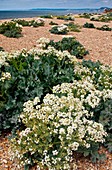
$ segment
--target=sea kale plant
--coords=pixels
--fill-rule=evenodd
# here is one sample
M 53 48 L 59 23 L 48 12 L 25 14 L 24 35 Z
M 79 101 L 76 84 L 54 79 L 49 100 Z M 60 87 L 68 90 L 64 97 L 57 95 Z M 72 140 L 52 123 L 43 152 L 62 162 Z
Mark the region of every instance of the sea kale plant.
M 102 65 L 100 62 L 97 62 L 95 63 L 91 61 L 83 61 L 83 62 L 76 66 L 74 71 L 77 76 L 77 78 L 81 78 L 87 77 L 87 79 L 91 81 L 92 85 L 93 83 L 96 89 L 96 93 L 97 91 L 102 92 L 104 92 L 102 96 L 99 95 L 98 97 L 100 98 L 99 104 L 93 109 L 92 109 L 94 112 L 93 120 L 94 120 L 101 123 L 104 127 L 104 128 L 108 134 L 108 135 L 104 144 L 108 149 L 111 153 L 112 149 L 112 144 L 111 146 L 112 140 L 112 67 Z M 93 158 L 92 156 L 93 161 L 95 161 L 96 157 L 95 153 L 93 151 Z M 91 110 L 91 109 L 87 104 L 87 110 Z M 96 102 L 94 97 L 93 101 Z M 91 152 L 91 151 L 92 150 L 88 151 Z M 87 150 L 86 153 L 87 155 Z M 95 147 L 97 147 L 96 145 Z M 93 150 L 95 150 L 94 148 Z
M 108 25 L 104 25 L 101 27 L 97 27 L 98 30 L 107 31 L 112 31 L 112 27 L 111 29 Z
M 16 19 L 12 20 L 13 22 L 18 23 L 18 24 L 24 26 L 22 27 L 27 26 L 35 27 L 44 26 L 45 22 L 44 19 L 40 18 L 36 18 L 38 19 L 28 21 L 23 19 Z
M 90 19 L 90 17 L 94 14 L 88 13 L 82 13 L 84 14 L 79 14 L 80 19 L 81 18 L 85 18 Z
M 78 24 L 74 24 L 74 22 L 69 22 L 68 24 L 64 24 L 68 26 L 69 31 L 76 32 L 80 32 L 80 28 L 81 28 Z
M 44 18 L 53 19 L 53 16 L 51 15 L 43 15 L 39 17 Z
M 90 20 L 93 21 L 106 22 L 112 21 L 112 13 L 110 11 L 110 13 L 99 15 L 94 15 L 90 17 Z
M 46 93 L 50 93 L 52 91 L 52 87 L 63 82 L 69 82 L 73 81 L 74 73 L 74 62 L 76 62 L 77 61 L 75 57 L 66 52 L 64 53 L 60 52 L 56 50 L 52 47 L 50 47 L 46 50 L 39 49 L 32 50 L 28 52 L 25 50 L 21 51 L 23 52 L 10 53 L 4 52 L 0 52 L 0 131 L 3 131 L 5 129 L 13 129 L 14 127 L 18 127 L 18 117 L 21 112 L 22 112 L 23 104 L 25 102 L 28 100 L 32 100 L 33 98 L 37 96 L 42 100 Z
M 82 26 L 85 28 L 95 28 L 94 24 L 93 23 L 89 23 L 87 22 Z
M 51 29 L 49 31 L 54 34 L 63 34 L 61 35 L 66 34 L 69 32 L 68 28 L 69 27 L 63 24 L 59 25 L 53 25 Z
M 22 36 L 21 32 L 22 34 L 22 26 L 17 23 L 10 21 L 12 22 L 5 22 L 0 25 L 0 34 L 2 34 L 8 37 L 17 38 L 21 37 Z
M 62 16 L 57 16 L 57 19 L 68 21 L 74 21 L 75 19 L 73 15 L 60 15 Z
M 41 47 L 42 45 L 44 49 L 49 48 L 47 47 L 52 46 L 56 49 L 62 51 L 67 51 L 72 55 L 76 56 L 76 58 L 81 59 L 87 54 L 88 54 L 88 51 L 84 48 L 82 44 L 73 37 L 67 37 L 66 39 L 66 37 L 61 40 L 62 41 L 54 42 L 53 40 L 49 41 L 45 42 L 47 41 L 44 42 L 44 39 L 41 39 L 37 42 L 41 44 Z
M 37 165 L 37 169 L 42 168 L 52 170 L 70 170 L 75 163 L 73 161 L 74 152 L 79 152 L 84 154 L 84 156 L 91 156 L 91 158 L 94 162 L 98 159 L 102 159 L 104 155 L 100 155 L 98 152 L 99 147 L 103 144 L 107 147 L 109 151 L 112 151 L 112 105 L 112 67 L 103 65 L 99 62 L 86 61 L 78 62 L 76 58 L 77 50 L 80 43 L 74 38 L 65 38 L 58 42 L 51 41 L 48 39 L 42 38 L 38 41 L 39 47 L 28 51 L 24 50 L 20 52 L 11 53 L 0 51 L 0 130 L 17 128 L 16 136 L 11 141 L 10 153 L 11 153 L 13 159 L 17 158 L 19 169 L 22 165 L 26 169 L 30 169 L 30 166 Z M 80 46 L 84 49 L 84 47 Z
M 57 25 L 59 24 L 52 21 L 48 24 L 51 25 Z
M 41 18 L 36 18 L 38 19 L 32 20 L 30 21 L 30 25 L 34 27 L 44 26 L 45 22 L 45 19 Z
M 23 111 L 20 116 L 20 118 L 25 126 L 25 129 L 17 132 L 17 136 L 12 140 L 11 150 L 13 150 L 13 157 L 16 157 L 19 161 L 19 165 L 27 167 L 36 163 L 38 166 L 38 168 L 53 170 L 69 170 L 71 167 L 72 157 L 74 152 L 84 152 L 84 156 L 91 155 L 93 158 L 93 160 L 99 156 L 96 152 L 99 147 L 99 144 L 104 143 L 112 124 L 109 124 L 111 120 L 111 113 L 106 116 L 105 109 L 111 112 L 111 108 L 110 104 L 112 99 L 112 85 L 111 81 L 112 75 L 112 69 L 99 63 L 87 62 L 80 63 L 75 63 L 75 80 L 71 83 L 63 83 L 53 87 L 52 94 L 47 93 L 44 97 L 42 103 L 38 97 L 37 97 L 24 103 Z
M 22 27 L 26 26 L 29 26 L 29 21 L 27 21 L 23 19 L 12 19 L 12 21 L 18 23 L 18 24 L 24 26 Z

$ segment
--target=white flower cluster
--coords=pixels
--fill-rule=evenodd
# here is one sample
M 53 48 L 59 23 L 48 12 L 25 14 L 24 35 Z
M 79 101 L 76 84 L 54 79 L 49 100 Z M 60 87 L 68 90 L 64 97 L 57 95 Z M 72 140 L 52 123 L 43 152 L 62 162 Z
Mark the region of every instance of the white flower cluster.
M 77 59 L 77 58 L 69 53 L 68 51 L 62 51 L 64 52 L 56 50 L 54 47 L 49 46 L 46 50 L 42 49 L 37 49 L 35 48 L 28 51 L 29 54 L 33 54 L 35 59 L 39 59 L 41 56 L 46 55 L 46 57 L 50 55 L 57 56 L 58 59 L 61 60 L 67 58 L 65 59 L 70 59 L 66 62 L 70 62 L 74 64 L 79 61 Z M 40 46 L 43 47 L 43 45 Z
M 22 28 L 23 26 L 17 23 L 16 22 L 16 27 L 18 27 Z
M 6 80 L 10 80 L 11 76 L 12 75 L 8 72 L 2 72 L 2 77 L 1 75 L 0 81 L 4 82 Z
M 90 20 L 94 20 L 92 19 L 96 20 L 99 20 L 99 16 L 97 15 L 92 15 L 94 16 L 90 16 Z
M 9 53 L 8 52 L 0 51 L 0 67 L 3 65 L 8 65 L 8 62 L 7 61 L 13 58 L 17 58 L 20 54 L 25 57 L 27 57 L 28 56 L 27 49 L 23 49 L 20 51 L 16 51 Z
M 2 65 L 6 65 L 7 64 L 6 60 L 8 53 L 6 52 L 0 51 L 0 68 Z
M 101 74 L 98 80 L 100 82 L 98 83 L 102 85 L 106 88 L 104 89 L 112 89 L 112 67 L 110 67 L 102 65 L 101 68 L 101 70 L 103 74 Z
M 57 27 L 58 32 L 63 32 L 64 30 L 68 30 L 68 26 L 67 26 L 63 24 L 59 25 L 54 27 Z
M 97 73 L 95 73 L 99 71 L 98 68 L 94 68 L 93 72 L 92 70 L 91 72 L 90 69 L 86 67 L 83 66 L 83 65 L 76 63 L 74 69 L 75 74 L 76 74 L 80 75 L 82 79 L 90 80 L 88 81 L 94 84 L 96 89 L 97 89 L 99 85 L 103 86 L 103 88 L 108 89 L 112 89 L 112 67 L 107 66 L 103 65 L 100 65 L 99 68 L 101 70 L 100 73 L 100 77 L 98 78 L 98 82 L 96 83 L 93 81 L 97 78 L 95 78 Z
M 69 164 L 72 155 L 72 151 L 78 150 L 78 147 L 81 146 L 88 148 L 91 142 L 104 142 L 104 137 L 108 134 L 104 130 L 102 124 L 95 122 L 89 119 L 93 116 L 93 113 L 89 113 L 84 106 L 84 103 L 88 103 L 93 108 L 98 105 L 100 97 L 104 95 L 105 96 L 104 92 L 95 91 L 94 85 L 90 82 L 86 80 L 84 82 L 80 81 L 75 81 L 72 83 L 65 83 L 58 85 L 53 88 L 53 94 L 47 94 L 44 98 L 43 103 L 40 105 L 36 104 L 41 100 L 37 97 L 32 101 L 25 102 L 23 112 L 20 117 L 27 128 L 25 130 L 21 131 L 19 135 L 18 140 L 15 140 L 16 145 L 12 147 L 20 153 L 18 155 L 14 154 L 20 159 L 23 153 L 31 152 L 33 155 L 37 150 L 38 153 L 43 155 L 40 162 L 41 166 L 47 166 L 51 170 L 53 169 L 56 170 L 61 161 L 62 170 L 65 167 L 70 170 Z M 61 97 L 58 97 L 58 94 L 62 94 Z M 22 162 L 24 164 L 26 160 Z M 81 98 L 78 96 L 82 96 Z
M 45 19 L 41 18 L 38 18 L 35 20 L 38 24 L 45 23 Z
M 112 79 L 111 75 L 112 69 L 111 67 L 103 66 L 99 66 L 101 73 L 99 79 L 95 83 L 97 68 L 92 71 L 88 68 L 78 63 L 76 57 L 71 55 L 68 51 L 59 51 L 52 47 L 47 47 L 49 48 L 45 50 L 41 49 L 33 49 L 27 52 L 25 49 L 21 52 L 9 53 L 4 52 L 0 52 L 0 65 L 6 64 L 6 61 L 12 58 L 16 58 L 21 53 L 25 58 L 30 54 L 32 54 L 36 60 L 43 56 L 56 56 L 59 60 L 66 59 L 66 62 L 74 63 L 74 71 L 76 76 L 81 77 L 79 80 L 74 80 L 73 83 L 63 83 L 54 87 L 53 88 L 53 94 L 46 94 L 43 100 L 43 104 L 37 104 L 41 102 L 38 97 L 35 97 L 33 101 L 30 100 L 24 103 L 23 111 L 20 116 L 20 118 L 25 125 L 25 129 L 18 133 L 18 138 L 12 139 L 12 149 L 14 153 L 13 157 L 17 157 L 20 161 L 20 165 L 30 164 L 30 159 L 22 155 L 29 153 L 32 155 L 36 153 L 37 159 L 33 160 L 35 164 L 38 163 L 39 168 L 46 166 L 51 170 L 63 169 L 68 170 L 70 169 L 70 163 L 72 156 L 72 151 L 76 151 L 81 146 L 86 148 L 90 147 L 92 142 L 104 142 L 107 135 L 103 128 L 102 124 L 96 122 L 92 120 L 94 113 L 94 108 L 98 106 L 101 100 L 112 99 Z M 10 73 L 6 72 L 7 73 L 2 73 L 2 77 L 0 79 L 2 82 L 6 79 L 10 79 L 11 77 Z M 50 41 L 47 39 L 40 39 L 39 43 L 44 44 Z M 103 87 L 102 91 L 98 89 L 99 85 Z M 87 107 L 91 107 L 90 111 L 87 110 Z
M 112 90 L 107 90 L 105 89 L 101 91 L 96 89 L 95 85 L 92 83 L 94 82 L 89 80 L 91 79 L 83 79 L 79 81 L 74 80 L 74 82 L 72 83 L 64 83 L 60 85 L 58 85 L 54 87 L 53 88 L 53 93 L 54 93 L 71 94 L 73 93 L 74 96 L 80 98 L 83 103 L 83 104 L 87 104 L 92 108 L 94 108 L 99 105 L 101 99 L 102 97 L 104 101 L 109 98 L 112 99 Z
M 46 47 L 46 43 L 47 44 L 51 41 L 47 38 L 42 37 L 42 39 L 41 37 L 38 41 L 37 39 L 37 46 L 41 47 L 42 48 Z

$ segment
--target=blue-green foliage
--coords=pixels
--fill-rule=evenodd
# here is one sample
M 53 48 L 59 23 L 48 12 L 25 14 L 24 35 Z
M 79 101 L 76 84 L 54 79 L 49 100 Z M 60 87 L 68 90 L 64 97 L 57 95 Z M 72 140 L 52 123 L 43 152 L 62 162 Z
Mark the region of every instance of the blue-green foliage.
M 22 36 L 21 31 L 22 33 L 22 28 L 16 25 L 16 23 L 12 22 L 5 22 L 1 24 L 0 27 L 0 34 L 2 34 L 8 37 L 18 38 Z
M 82 57 L 84 56 L 89 53 L 88 52 L 85 48 L 84 48 L 82 44 L 73 37 L 68 37 L 70 38 L 64 38 L 60 41 L 56 42 L 52 41 L 46 45 L 46 49 L 48 46 L 53 46 L 55 49 L 63 51 L 66 50 L 69 52 L 70 52 L 70 54 L 75 56 L 80 59 L 84 58 Z
M 7 61 L 9 65 L 7 66 L 2 66 L 0 70 L 0 74 L 3 72 L 8 72 L 12 75 L 10 80 L 5 80 L 4 82 L 0 81 L 0 130 L 11 128 L 10 129 L 18 125 L 18 117 L 22 110 L 24 102 L 37 96 L 41 99 L 45 96 L 46 93 L 50 93 L 53 86 L 59 84 L 63 82 L 70 82 L 73 80 L 74 70 L 73 64 L 71 64 L 67 58 L 60 60 L 54 55 L 52 54 L 48 56 L 46 55 L 41 56 L 38 60 L 35 60 L 33 54 L 29 54 L 26 58 L 25 55 L 27 55 L 22 53 L 17 57 Z

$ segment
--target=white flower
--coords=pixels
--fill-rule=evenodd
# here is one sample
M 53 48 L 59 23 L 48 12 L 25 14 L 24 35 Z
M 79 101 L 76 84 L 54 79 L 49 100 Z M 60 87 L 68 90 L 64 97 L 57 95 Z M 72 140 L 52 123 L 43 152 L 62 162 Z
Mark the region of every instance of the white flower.
M 54 154 L 52 155 L 57 155 L 59 153 L 57 152 L 59 151 L 55 150 L 51 152 Z
M 74 151 L 78 149 L 79 145 L 79 143 L 75 142 L 69 145 L 69 146 L 73 151 L 74 149 Z
M 11 78 L 11 74 L 8 72 L 2 72 L 2 78 L 1 76 L 0 81 L 4 82 L 6 80 L 10 80 Z
M 44 23 L 45 21 L 45 19 L 41 18 L 37 18 L 35 21 L 40 24 L 40 23 Z
M 70 119 L 66 118 L 63 118 L 59 120 L 59 121 L 61 125 L 65 125 L 66 126 L 70 124 Z
M 66 129 L 62 128 L 59 130 L 59 134 L 65 134 L 65 130 Z
M 58 31 L 61 32 L 68 29 L 68 27 L 66 25 L 62 24 L 58 26 L 56 26 Z
M 71 126 L 68 126 L 67 130 L 68 134 L 72 135 L 71 134 L 73 133 L 73 129 L 75 129 Z
M 39 97 L 35 97 L 33 101 L 33 104 L 36 105 L 38 105 L 36 104 L 40 102 L 40 101 Z

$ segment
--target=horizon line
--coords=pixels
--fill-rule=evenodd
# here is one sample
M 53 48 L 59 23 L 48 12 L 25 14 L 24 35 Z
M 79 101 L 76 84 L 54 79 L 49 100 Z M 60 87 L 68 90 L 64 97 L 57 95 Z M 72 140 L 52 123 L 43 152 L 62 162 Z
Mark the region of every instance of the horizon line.
M 80 10 L 83 9 L 81 10 L 86 9 L 95 9 L 108 8 L 112 8 L 110 7 L 95 7 L 97 8 L 93 7 L 95 8 L 91 7 L 77 8 L 49 8 L 45 7 L 47 8 L 44 7 L 42 8 L 38 8 L 24 9 L 0 9 L 0 11 L 22 11 L 26 10 L 24 11 L 37 10 L 42 10 L 40 9 L 49 10 Z

